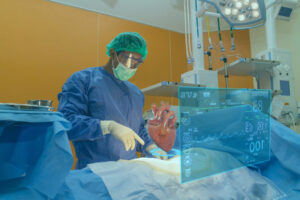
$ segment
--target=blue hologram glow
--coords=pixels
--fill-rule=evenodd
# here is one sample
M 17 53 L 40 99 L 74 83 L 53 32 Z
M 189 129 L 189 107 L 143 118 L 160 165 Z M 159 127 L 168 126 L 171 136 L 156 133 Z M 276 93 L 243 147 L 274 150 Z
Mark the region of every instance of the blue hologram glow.
M 230 171 L 238 168 L 268 161 L 270 160 L 270 114 L 271 90 L 237 89 L 204 88 L 194 87 L 180 87 L 178 92 L 179 104 L 179 118 L 180 124 L 179 128 L 180 138 L 181 164 L 181 182 L 183 183 Z
M 165 155 L 164 153 L 164 155 L 159 153 L 160 150 L 161 152 L 161 149 L 159 148 L 155 148 L 150 150 L 150 154 L 153 156 L 159 156 L 171 158 L 175 156 L 180 155 L 180 153 L 181 153 L 179 149 L 176 149 L 174 148 L 170 151 L 165 153 L 168 153 Z

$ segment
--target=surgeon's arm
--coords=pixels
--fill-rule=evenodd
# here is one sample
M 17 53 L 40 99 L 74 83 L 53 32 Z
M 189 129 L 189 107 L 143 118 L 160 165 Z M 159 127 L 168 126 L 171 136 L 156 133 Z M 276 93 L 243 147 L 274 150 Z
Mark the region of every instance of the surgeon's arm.
M 69 139 L 73 141 L 86 140 L 95 140 L 103 137 L 99 121 L 101 120 L 88 116 L 88 100 L 86 88 L 86 82 L 83 77 L 79 74 L 76 73 L 70 77 L 64 85 L 62 91 L 58 96 L 59 102 L 58 111 L 63 113 L 64 117 L 72 123 L 72 129 L 68 133 Z
M 138 135 L 141 137 L 145 144 L 143 145 L 142 145 L 138 143 L 137 142 L 137 146 L 136 150 L 140 152 L 141 152 L 146 155 L 148 152 L 147 153 L 146 149 L 149 145 L 153 144 L 153 142 L 149 136 L 149 135 L 145 127 L 145 122 L 146 121 L 142 120 L 142 123 L 141 123 Z

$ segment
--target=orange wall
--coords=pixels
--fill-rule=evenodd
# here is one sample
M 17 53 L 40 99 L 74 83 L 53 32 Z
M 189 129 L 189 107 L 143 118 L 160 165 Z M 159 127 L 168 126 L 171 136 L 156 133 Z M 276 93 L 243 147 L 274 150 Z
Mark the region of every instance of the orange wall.
M 57 96 L 67 78 L 74 72 L 89 67 L 104 65 L 108 59 L 105 46 L 115 36 L 120 32 L 129 31 L 139 32 L 147 41 L 149 53 L 145 63 L 131 80 L 135 84 L 140 88 L 143 88 L 161 81 L 180 81 L 180 75 L 192 67 L 186 65 L 184 35 L 182 34 L 99 14 L 42 0 L 0 0 L 0 7 L 0 93 L 0 102 L 24 103 L 29 99 L 52 99 L 56 108 L 58 103 Z M 237 50 L 236 52 L 225 51 L 226 54 L 239 54 L 244 57 L 250 57 L 249 31 L 234 31 Z M 229 86 L 235 88 L 252 88 L 252 78 L 230 77 Z M 214 68 L 219 68 L 223 64 L 219 61 L 220 50 L 216 48 L 212 51 Z M 224 45 L 226 50 L 230 50 L 230 31 L 222 31 Z M 149 108 L 152 102 L 159 103 L 161 98 L 146 97 L 145 108 Z M 218 33 L 213 31 L 212 36 L 214 43 L 218 43 Z M 220 87 L 224 87 L 225 83 L 223 77 L 219 77 Z M 204 34 L 205 47 L 207 48 L 207 34 Z M 230 57 L 229 62 L 233 61 L 237 57 Z M 171 103 L 175 103 L 177 99 L 170 99 Z

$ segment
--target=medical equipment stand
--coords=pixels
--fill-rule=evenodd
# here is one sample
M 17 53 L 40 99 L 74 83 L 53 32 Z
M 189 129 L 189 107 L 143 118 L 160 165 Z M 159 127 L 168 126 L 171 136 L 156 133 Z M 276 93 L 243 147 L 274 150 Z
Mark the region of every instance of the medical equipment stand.
M 228 65 L 227 58 L 226 57 L 223 57 L 219 59 L 224 62 L 224 66 L 225 74 L 224 75 L 226 83 L 226 88 L 229 88 L 228 83 L 228 77 L 229 79 L 228 70 Z
M 204 55 L 208 55 L 209 63 L 209 70 L 212 71 L 213 70 L 212 65 L 212 60 L 211 51 L 209 50 L 205 52 L 204 51 Z

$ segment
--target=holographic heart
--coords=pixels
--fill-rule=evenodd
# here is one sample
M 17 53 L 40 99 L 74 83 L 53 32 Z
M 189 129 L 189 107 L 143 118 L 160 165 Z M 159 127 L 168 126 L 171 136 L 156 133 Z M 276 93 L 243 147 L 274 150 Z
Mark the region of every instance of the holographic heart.
M 175 127 L 176 119 L 177 119 L 174 112 L 170 110 L 170 107 L 167 102 L 161 102 L 161 106 L 159 107 L 153 103 L 152 107 L 152 111 L 154 115 L 153 119 L 148 120 L 148 132 L 153 141 L 157 144 L 156 145 L 162 149 L 167 152 L 171 151 L 175 142 L 176 136 L 176 131 Z

